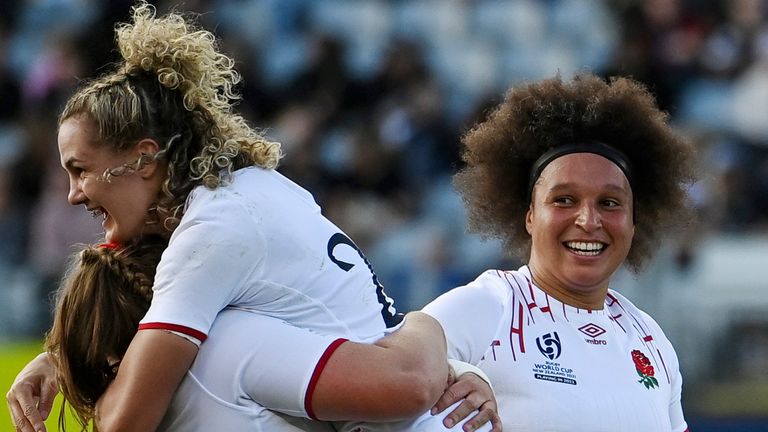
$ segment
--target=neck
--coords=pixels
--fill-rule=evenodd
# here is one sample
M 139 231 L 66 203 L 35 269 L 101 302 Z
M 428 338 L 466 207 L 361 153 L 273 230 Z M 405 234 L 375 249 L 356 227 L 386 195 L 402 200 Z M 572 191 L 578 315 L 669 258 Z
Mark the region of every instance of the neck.
M 531 274 L 533 283 L 544 292 L 561 302 L 570 306 L 582 309 L 603 310 L 608 289 L 608 285 L 607 280 L 604 285 L 595 287 L 573 287 L 561 280 L 555 275 L 532 262 L 528 264 Z

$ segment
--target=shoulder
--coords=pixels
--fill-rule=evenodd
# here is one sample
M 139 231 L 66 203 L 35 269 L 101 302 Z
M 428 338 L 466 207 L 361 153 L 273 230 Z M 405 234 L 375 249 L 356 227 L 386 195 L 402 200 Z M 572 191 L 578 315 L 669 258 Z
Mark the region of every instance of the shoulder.
M 211 189 L 201 186 L 196 187 L 190 194 L 187 201 L 184 214 L 181 219 L 179 228 L 183 228 L 203 224 L 212 229 L 222 229 L 227 231 L 250 221 L 259 219 L 258 215 L 269 212 L 272 207 L 267 197 L 276 193 L 273 186 L 262 180 L 276 175 L 275 171 L 252 167 L 239 170 L 234 173 L 229 180 L 218 187 Z
M 199 217 L 206 217 L 224 212 L 224 216 L 235 214 L 242 212 L 251 215 L 258 215 L 259 219 L 274 217 L 284 217 L 286 212 L 296 213 L 319 213 L 319 208 L 311 193 L 275 170 L 256 167 L 247 167 L 234 172 L 229 179 L 217 188 L 211 189 L 199 186 L 190 193 L 182 220 Z
M 508 278 L 513 277 L 500 270 L 488 270 L 480 274 L 477 278 L 465 285 L 457 287 L 440 296 L 425 307 L 424 311 L 428 313 L 437 309 L 442 309 L 448 307 L 452 309 L 460 308 L 460 309 L 474 312 L 500 310 L 504 309 L 508 303 L 511 290 Z
M 653 336 L 654 339 L 664 344 L 668 344 L 671 349 L 671 343 L 666 336 L 663 330 L 656 320 L 652 316 L 636 306 L 628 299 L 616 291 L 609 289 L 608 294 L 618 302 L 624 310 L 638 321 L 638 324 L 644 331 Z
M 490 346 L 490 342 L 504 325 L 511 303 L 510 298 L 512 290 L 507 280 L 507 272 L 496 270 L 488 270 L 466 285 L 455 288 L 440 296 L 425 307 L 423 311 L 437 319 L 443 327 L 448 345 L 449 357 L 476 364 L 481 360 Z
M 264 244 L 264 229 L 260 228 L 258 211 L 245 200 L 239 198 L 230 187 L 225 186 L 214 189 L 198 188 L 190 196 L 185 213 L 171 235 L 168 247 L 161 261 L 166 260 L 166 255 L 179 254 L 191 258 L 190 254 L 200 257 L 216 254 L 226 250 L 228 255 L 238 255 L 254 250 L 262 249 Z
M 515 291 L 518 291 L 529 284 L 525 274 L 519 271 L 505 270 L 497 270 L 487 270 L 481 274 L 473 281 L 467 285 L 467 289 L 471 290 L 478 295 L 482 295 L 488 298 L 504 304 L 508 304 Z

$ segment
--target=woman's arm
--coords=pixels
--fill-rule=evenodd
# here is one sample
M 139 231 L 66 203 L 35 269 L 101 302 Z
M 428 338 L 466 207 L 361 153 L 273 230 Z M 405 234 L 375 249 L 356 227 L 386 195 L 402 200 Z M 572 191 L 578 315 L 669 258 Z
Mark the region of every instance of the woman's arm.
M 321 373 L 311 399 L 312 408 L 317 418 L 323 420 L 347 420 L 392 421 L 415 417 L 429 410 L 441 396 L 449 384 L 449 369 L 447 361 L 445 340 L 442 329 L 436 320 L 421 312 L 407 314 L 405 323 L 399 330 L 373 344 L 343 343 L 331 356 Z
M 360 343 L 298 327 L 272 317 L 236 309 L 227 309 L 217 316 L 208 338 L 202 345 L 191 370 L 195 380 L 209 392 L 227 403 L 236 404 L 249 399 L 263 407 L 293 416 L 317 419 L 388 420 L 415 417 L 413 413 L 428 414 L 429 402 L 440 395 L 449 378 L 441 330 L 430 317 L 417 313 L 408 316 L 401 329 L 375 343 Z M 458 422 L 464 409 L 469 407 L 464 416 L 479 407 L 488 408 L 493 395 L 486 381 L 479 378 L 468 383 L 459 380 L 451 394 L 469 394 L 465 403 L 452 417 Z M 190 408 L 200 401 L 183 391 L 174 405 Z M 479 423 L 490 417 L 481 410 L 472 423 Z M 461 377 L 475 376 L 470 373 Z
M 165 414 L 174 393 L 196 356 L 198 349 L 196 345 L 177 335 L 161 330 L 141 330 L 135 336 L 121 362 L 116 378 L 97 403 L 96 420 L 99 430 L 103 432 L 124 431 L 152 431 L 156 429 Z

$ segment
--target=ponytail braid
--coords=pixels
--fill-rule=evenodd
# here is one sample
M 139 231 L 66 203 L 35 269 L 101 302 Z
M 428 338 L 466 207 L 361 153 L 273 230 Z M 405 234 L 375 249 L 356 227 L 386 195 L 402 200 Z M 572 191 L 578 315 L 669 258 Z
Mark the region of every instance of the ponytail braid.
M 85 428 L 94 417 L 96 402 L 116 375 L 116 363 L 122 358 L 150 304 L 156 267 L 167 244 L 167 239 L 153 236 L 141 239 L 123 248 L 87 246 L 76 255 L 57 294 L 53 325 L 46 337 L 46 347 L 56 367 L 59 386 L 67 402 L 71 405 L 81 426 Z M 64 429 L 63 408 L 58 422 Z

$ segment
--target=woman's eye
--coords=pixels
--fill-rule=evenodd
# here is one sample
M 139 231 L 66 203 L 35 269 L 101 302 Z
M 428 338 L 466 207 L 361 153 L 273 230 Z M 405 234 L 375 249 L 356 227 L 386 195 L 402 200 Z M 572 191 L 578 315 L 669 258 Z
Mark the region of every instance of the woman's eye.
M 605 199 L 607 200 L 603 200 L 603 205 L 608 208 L 615 207 L 619 206 L 621 204 L 617 201 L 612 199 Z
M 83 180 L 87 178 L 89 174 L 89 173 L 86 169 L 77 167 L 75 168 L 74 169 L 74 173 L 79 179 Z
M 574 202 L 572 198 L 570 197 L 556 197 L 553 201 L 554 203 L 562 205 L 569 205 L 573 203 Z

